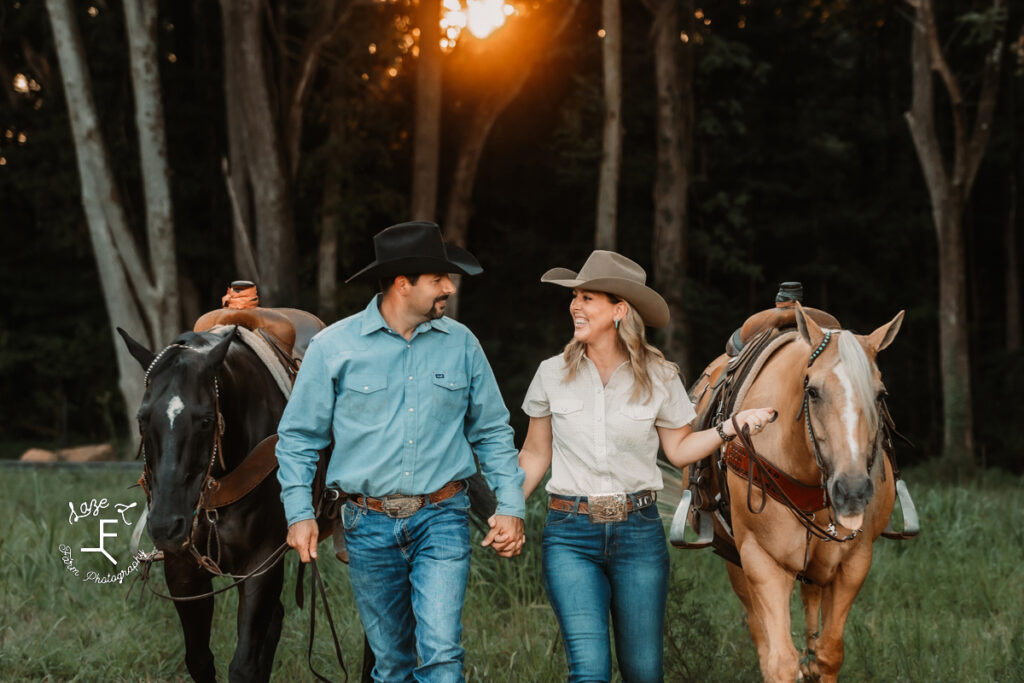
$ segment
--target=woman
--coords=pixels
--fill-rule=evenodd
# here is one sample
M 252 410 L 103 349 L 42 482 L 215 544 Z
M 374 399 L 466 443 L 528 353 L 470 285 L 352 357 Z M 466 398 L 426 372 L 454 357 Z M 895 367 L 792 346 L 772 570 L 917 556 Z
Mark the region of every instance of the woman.
M 522 406 L 531 419 L 519 462 L 525 473 L 524 494 L 528 498 L 551 467 L 552 475 L 546 487 L 551 498 L 542 543 L 544 584 L 559 624 L 568 660 L 570 681 L 610 681 L 612 672 L 608 632 L 610 611 L 619 666 L 624 682 L 661 681 L 663 628 L 669 564 L 663 525 L 654 501 L 663 481 L 656 462 L 659 443 L 674 466 L 683 467 L 713 452 L 735 434 L 730 421 L 696 434 L 687 426 L 696 414 L 680 380 L 678 367 L 645 340 L 645 324 L 657 328 L 669 322 L 668 308 L 662 297 L 645 285 L 646 275 L 640 266 L 615 252 L 594 251 L 578 274 L 563 268 L 550 269 L 541 280 L 573 289 L 569 310 L 574 324 L 573 337 L 562 354 L 541 362 Z M 771 408 L 739 412 L 736 422 L 756 433 L 774 417 Z

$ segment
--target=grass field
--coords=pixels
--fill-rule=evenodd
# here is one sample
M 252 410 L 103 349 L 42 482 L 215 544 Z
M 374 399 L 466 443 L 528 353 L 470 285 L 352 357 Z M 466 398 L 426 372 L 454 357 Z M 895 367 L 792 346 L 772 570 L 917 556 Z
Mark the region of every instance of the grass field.
M 846 658 L 841 681 L 1024 681 L 1024 480 L 989 472 L 968 487 L 940 482 L 926 470 L 911 470 L 906 476 L 921 516 L 922 534 L 911 542 L 877 541 L 874 566 L 851 614 L 846 633 Z M 0 519 L 4 525 L 0 546 L 0 681 L 187 681 L 180 628 L 172 605 L 136 588 L 128 595 L 128 583 L 99 583 L 82 579 L 92 570 L 105 577 L 113 566 L 98 553 L 82 553 L 81 548 L 99 546 L 99 524 L 95 516 L 72 521 L 69 505 L 108 499 L 100 518 L 120 517 L 113 505 L 142 501 L 133 472 L 31 471 L 0 469 Z M 557 681 L 565 678 L 564 656 L 540 580 L 539 538 L 543 512 L 538 496 L 528 510 L 528 536 L 533 542 L 519 559 L 505 562 L 484 549 L 476 549 L 464 617 L 467 678 L 471 681 Z M 707 551 L 671 551 L 673 566 L 666 643 L 666 679 L 670 681 L 758 681 L 755 652 L 742 621 L 740 605 L 729 589 L 722 560 Z M 309 612 L 300 612 L 293 602 L 296 558 L 289 554 L 285 597 L 285 623 L 275 665 L 275 681 L 312 681 L 306 663 Z M 320 560 L 350 671 L 358 670 L 362 642 L 344 566 L 333 560 Z M 224 680 L 234 644 L 235 591 L 218 597 L 213 648 Z M 335 681 L 341 679 L 320 614 L 313 664 Z M 125 568 L 130 526 L 108 525 L 104 546 Z M 67 545 L 79 577 L 68 571 L 59 546 Z M 152 586 L 164 591 L 161 571 L 157 566 Z M 124 515 L 134 523 L 138 506 Z M 802 630 L 797 616 L 793 631 Z

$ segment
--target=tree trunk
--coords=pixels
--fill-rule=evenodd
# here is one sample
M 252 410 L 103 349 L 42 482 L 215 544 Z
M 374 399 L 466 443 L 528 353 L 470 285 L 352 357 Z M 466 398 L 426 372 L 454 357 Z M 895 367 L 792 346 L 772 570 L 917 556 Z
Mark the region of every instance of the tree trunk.
M 225 90 L 230 156 L 231 178 L 241 216 L 237 218 L 255 238 L 256 262 L 260 277 L 259 283 L 261 306 L 294 305 L 297 288 L 295 242 L 289 181 L 269 90 L 263 50 L 263 4 L 254 0 L 221 0 L 224 47 Z M 236 260 L 240 266 L 244 263 L 236 247 Z
M 1007 351 L 1014 352 L 1020 348 L 1022 340 L 1021 303 L 1020 290 L 1021 283 L 1017 236 L 1017 179 L 1016 172 L 1011 169 L 1010 182 L 1010 206 L 1005 227 L 1005 240 L 1006 263 L 1005 267 L 1006 313 L 1006 345 Z M 1016 163 L 1015 157 L 1012 163 Z
M 161 346 L 179 331 L 180 318 L 174 238 L 167 180 L 165 141 L 155 42 L 155 2 L 126 7 L 126 28 L 128 33 L 149 237 L 150 264 L 146 261 L 128 224 L 101 132 L 83 46 L 69 0 L 47 0 L 46 4 L 52 26 L 79 172 L 83 207 L 111 327 L 123 327 L 152 350 Z M 124 399 L 129 426 L 144 394 L 141 369 L 116 336 L 112 333 L 119 374 L 119 388 Z M 136 440 L 135 429 L 129 429 L 129 439 Z
M 605 109 L 602 142 L 603 153 L 600 168 L 596 215 L 595 247 L 599 249 L 614 250 L 616 246 L 617 208 L 617 197 L 621 163 L 623 128 L 621 118 L 622 84 L 621 64 L 622 36 L 620 0 L 602 0 L 602 23 L 605 33 L 602 44 L 603 85 Z
M 689 180 L 689 160 L 692 147 L 693 95 L 692 49 L 687 45 L 683 48 L 686 53 L 681 70 L 677 57 L 679 47 L 680 17 L 678 0 L 650 0 L 646 3 L 653 14 L 652 35 L 655 63 L 655 78 L 657 93 L 657 172 L 654 190 L 653 271 L 653 285 L 667 300 L 671 317 L 669 324 L 660 331 L 660 345 L 667 358 L 679 364 L 684 378 L 689 376 L 687 320 L 684 303 L 687 268 L 687 204 Z M 683 11 L 692 16 L 691 3 L 687 1 Z
M 971 401 L 966 292 L 966 274 L 962 225 L 963 205 L 951 200 L 941 210 L 943 222 L 939 242 L 939 317 L 940 363 L 942 383 L 944 422 L 944 456 L 965 469 L 973 462 L 974 446 Z
M 1016 78 L 1010 78 L 1009 107 L 1010 157 L 1010 169 L 1008 180 L 1009 207 L 1004 233 L 1004 248 L 1006 256 L 1004 275 L 1006 335 L 1006 350 L 1013 353 L 1020 348 L 1024 334 L 1022 329 L 1020 288 L 1021 284 L 1017 234 L 1019 185 L 1018 178 L 1018 170 L 1021 166 L 1021 153 L 1016 132 Z M 1022 27 L 1019 40 L 1024 41 L 1024 27 Z
M 344 100 L 340 86 L 346 71 L 339 66 L 332 70 L 331 82 L 335 84 L 327 113 L 330 120 L 330 136 L 327 147 L 329 151 L 322 203 L 322 218 L 317 265 L 318 316 L 329 324 L 339 318 L 337 294 L 339 234 L 342 229 L 341 203 L 344 191 L 341 153 L 345 147 L 345 121 Z
M 436 215 L 439 166 L 442 83 L 440 37 L 440 0 L 420 0 L 416 24 L 420 27 L 419 54 L 416 75 L 415 113 L 410 214 L 412 220 L 436 221 Z
M 472 191 L 479 162 L 491 130 L 498 117 L 520 90 L 526 78 L 526 71 L 521 71 L 522 77 L 504 92 L 508 95 L 485 99 L 473 114 L 459 150 L 452 181 L 445 218 L 445 240 L 465 248 L 467 243 L 468 223 L 470 217 Z M 446 308 L 446 316 L 458 319 L 460 299 L 458 289 L 461 284 L 461 277 L 452 275 L 458 291 L 449 298 Z
M 135 106 L 135 118 L 138 137 L 146 221 L 147 239 L 154 295 L 146 304 L 156 342 L 164 343 L 175 337 L 182 327 L 174 227 L 166 146 L 165 125 L 159 76 L 159 60 L 156 40 L 157 0 L 125 0 L 124 5 Z
M 494 125 L 500 115 L 519 94 L 543 50 L 538 48 L 523 56 L 519 67 L 512 75 L 512 79 L 499 91 L 483 98 L 472 115 L 459 148 L 448 199 L 445 217 L 445 240 L 466 249 L 473 187 L 481 156 Z M 538 27 L 537 34 L 547 36 L 548 44 L 554 44 L 567 27 L 580 1 L 571 0 L 570 4 L 550 26 Z M 459 307 L 459 294 L 457 290 L 447 303 L 445 315 L 457 319 Z M 462 281 L 457 275 L 454 280 L 457 287 Z
M 942 53 L 931 0 L 916 0 L 911 54 L 912 79 L 912 105 L 906 116 L 930 196 L 939 252 L 939 350 L 944 419 L 943 456 L 957 471 L 964 472 L 974 466 L 973 429 L 971 402 L 964 245 L 962 218 L 989 136 L 998 92 L 1005 13 L 995 27 L 992 48 L 985 60 L 973 131 L 968 130 L 966 105 L 960 87 Z M 939 76 L 949 96 L 954 129 L 953 162 L 948 171 L 935 128 L 933 71 Z M 993 0 L 993 7 L 1000 10 L 1004 0 Z

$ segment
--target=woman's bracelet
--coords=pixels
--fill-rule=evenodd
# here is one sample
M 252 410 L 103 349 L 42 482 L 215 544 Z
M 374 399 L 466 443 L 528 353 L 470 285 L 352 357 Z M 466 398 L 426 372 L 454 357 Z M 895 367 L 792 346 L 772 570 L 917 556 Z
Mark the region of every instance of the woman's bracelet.
M 724 421 L 718 423 L 715 428 L 718 434 L 723 442 L 728 442 L 732 440 L 736 435 L 726 435 L 722 426 L 726 423 Z

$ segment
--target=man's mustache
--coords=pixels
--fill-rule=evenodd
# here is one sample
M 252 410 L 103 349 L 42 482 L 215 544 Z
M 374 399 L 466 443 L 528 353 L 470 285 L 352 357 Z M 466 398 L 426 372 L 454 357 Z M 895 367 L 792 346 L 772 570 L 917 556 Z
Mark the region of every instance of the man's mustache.
M 444 295 L 439 297 L 435 298 L 434 303 L 436 304 L 442 302 L 447 301 L 450 295 Z

